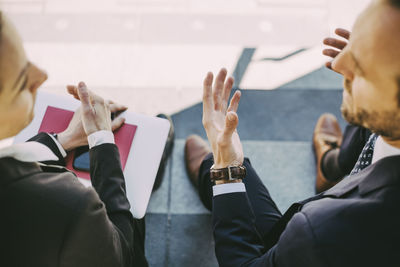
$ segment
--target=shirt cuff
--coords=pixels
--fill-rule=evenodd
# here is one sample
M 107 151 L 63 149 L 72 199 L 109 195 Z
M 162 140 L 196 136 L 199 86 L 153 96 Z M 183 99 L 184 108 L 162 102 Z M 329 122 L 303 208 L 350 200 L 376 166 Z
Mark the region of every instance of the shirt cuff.
M 245 186 L 244 183 L 227 183 L 225 184 L 221 184 L 213 186 L 213 196 L 217 196 L 223 194 L 235 193 L 240 192 L 246 192 Z
M 67 155 L 66 151 L 64 149 L 58 140 L 51 134 L 47 133 L 53 140 L 57 146 L 63 158 L 65 158 Z
M 96 146 L 107 143 L 115 144 L 114 136 L 113 132 L 105 130 L 100 130 L 89 135 L 88 137 L 88 141 L 89 147 L 90 149 Z

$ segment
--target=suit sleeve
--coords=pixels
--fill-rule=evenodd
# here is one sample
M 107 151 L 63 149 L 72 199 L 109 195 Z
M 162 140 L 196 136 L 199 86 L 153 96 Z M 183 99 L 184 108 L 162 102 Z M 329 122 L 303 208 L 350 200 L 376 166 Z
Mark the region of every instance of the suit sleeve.
M 49 161 L 41 162 L 49 165 L 53 165 L 66 166 L 66 164 L 65 160 L 60 151 L 57 145 L 54 141 L 47 133 L 41 132 L 27 141 L 33 141 L 38 142 L 46 146 L 58 157 L 58 161 Z
M 263 246 L 262 239 L 258 233 L 255 226 L 255 217 L 248 199 L 246 192 L 233 193 L 218 195 L 213 198 L 213 221 L 215 245 L 215 252 L 220 266 L 246 266 L 251 262 L 263 256 Z
M 124 253 L 123 257 L 126 264 L 127 264 L 131 261 L 128 259 L 132 257 L 132 251 L 134 244 L 134 226 L 133 217 L 130 211 L 130 204 L 127 198 L 126 193 L 125 182 L 123 172 L 121 167 L 118 149 L 116 145 L 107 143 L 109 144 L 101 144 L 90 149 L 90 171 L 91 181 L 93 186 L 104 204 L 107 215 L 110 220 L 115 226 L 123 247 L 122 250 Z
M 264 249 L 264 245 L 262 239 L 258 233 L 254 223 L 255 219 L 246 193 L 234 193 L 215 196 L 213 202 L 213 215 L 214 235 L 216 247 L 216 255 L 220 266 L 282 267 L 297 266 L 324 266 L 315 252 L 315 240 L 309 223 L 305 215 L 301 213 L 297 213 L 289 222 L 276 245 L 267 251 Z

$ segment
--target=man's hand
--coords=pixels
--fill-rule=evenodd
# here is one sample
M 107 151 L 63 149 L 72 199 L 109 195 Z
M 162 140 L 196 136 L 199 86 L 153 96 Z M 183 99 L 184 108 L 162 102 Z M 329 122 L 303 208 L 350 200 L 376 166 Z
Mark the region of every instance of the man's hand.
M 88 90 L 85 84 L 82 81 L 77 87 L 72 85 L 67 86 L 68 92 L 81 102 L 82 105 L 76 111 L 71 121 L 66 130 L 58 135 L 58 140 L 65 150 L 68 151 L 80 146 L 88 145 L 87 136 L 99 130 L 110 130 L 114 131 L 122 126 L 125 120 L 124 118 L 118 117 L 111 121 L 111 112 L 119 113 L 124 111 L 128 108 L 126 106 L 116 104 L 111 101 L 105 101 L 100 97 Z
M 239 103 L 241 94 L 240 91 L 236 91 L 230 102 L 229 107 L 228 106 L 228 102 L 234 81 L 235 80 L 231 77 L 225 81 L 227 74 L 227 70 L 222 68 L 217 77 L 213 87 L 212 88 L 213 79 L 213 75 L 210 71 L 204 80 L 203 103 L 203 124 L 213 151 L 215 168 L 223 168 L 234 165 L 242 165 L 244 160 L 242 145 L 238 134 L 236 130 L 238 123 L 238 117 L 236 113 Z
M 323 54 L 333 59 L 344 49 L 348 42 L 346 41 L 335 38 L 325 38 L 323 41 L 324 44 L 331 47 L 333 48 L 323 49 Z M 350 36 L 351 33 L 345 29 L 337 28 L 335 31 L 336 34 L 341 37 L 347 40 L 349 40 Z M 325 64 L 326 67 L 332 70 L 332 60 L 327 62 Z

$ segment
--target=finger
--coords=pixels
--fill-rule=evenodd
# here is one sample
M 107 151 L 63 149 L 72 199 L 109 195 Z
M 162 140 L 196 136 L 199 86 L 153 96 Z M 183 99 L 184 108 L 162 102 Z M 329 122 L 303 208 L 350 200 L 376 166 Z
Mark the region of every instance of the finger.
M 324 49 L 323 51 L 323 55 L 328 56 L 332 58 L 334 58 L 341 52 L 333 49 Z
M 234 83 L 234 79 L 233 77 L 229 77 L 226 82 L 224 86 L 222 101 L 223 107 L 223 111 L 225 111 L 227 107 L 229 99 L 230 94 Z
M 326 62 L 325 65 L 327 68 L 332 70 L 332 62 L 328 61 L 330 62 Z
M 230 102 L 230 104 L 227 110 L 227 112 L 237 112 L 238 106 L 239 106 L 239 102 L 241 97 L 241 93 L 238 89 L 233 96 Z
M 115 118 L 112 122 L 112 131 L 114 131 L 118 129 L 124 124 L 125 120 L 126 119 L 122 117 L 119 117 Z
M 337 71 L 334 69 L 333 70 L 332 63 L 333 62 L 326 62 L 325 65 L 327 68 L 341 75 L 341 73 Z
M 331 46 L 340 50 L 343 50 L 344 48 L 347 44 L 347 42 L 334 38 L 325 38 L 323 41 L 324 44 L 327 45 Z
M 87 88 L 87 87 L 84 82 L 80 82 L 78 85 L 78 89 L 77 91 L 82 104 L 83 110 L 87 110 L 92 108 L 91 103 L 90 94 L 89 96 L 89 91 Z
M 75 99 L 80 100 L 79 97 L 77 90 L 78 90 L 76 86 L 72 85 L 67 85 L 67 89 L 68 93 L 72 95 Z
M 225 125 L 223 133 L 222 138 L 220 145 L 228 145 L 230 144 L 232 139 L 232 135 L 235 131 L 237 127 L 238 123 L 238 117 L 236 113 L 232 111 L 230 112 L 228 112 L 226 117 L 225 120 Z
M 213 74 L 212 72 L 208 72 L 204 80 L 203 85 L 203 113 L 207 113 L 207 112 L 211 111 L 213 103 L 212 96 L 212 90 Z
M 341 37 L 345 38 L 345 39 L 349 40 L 351 33 L 351 32 L 345 29 L 341 28 L 337 28 L 335 31 L 335 33 Z
M 215 110 L 221 110 L 222 108 L 222 93 L 224 85 L 225 80 L 227 75 L 227 70 L 224 68 L 222 68 L 218 74 L 216 78 L 216 80 L 214 84 L 213 92 L 214 106 Z
M 67 85 L 66 87 L 69 93 L 74 94 L 72 93 L 77 93 L 77 87 L 74 85 Z
M 112 103 L 113 104 L 109 104 L 110 113 L 111 112 L 120 112 L 124 111 L 128 109 L 128 107 L 124 106 L 124 105 Z
M 78 93 L 78 98 L 79 96 L 79 90 L 80 86 L 84 86 L 86 91 L 88 95 L 92 105 L 95 105 L 96 103 L 101 104 L 108 103 L 102 97 L 96 94 L 92 91 L 88 89 L 88 88 L 84 82 L 80 82 L 78 85 L 77 90 L 76 90 Z M 70 87 L 72 89 L 73 86 L 70 86 L 71 85 L 67 86 L 67 90 Z

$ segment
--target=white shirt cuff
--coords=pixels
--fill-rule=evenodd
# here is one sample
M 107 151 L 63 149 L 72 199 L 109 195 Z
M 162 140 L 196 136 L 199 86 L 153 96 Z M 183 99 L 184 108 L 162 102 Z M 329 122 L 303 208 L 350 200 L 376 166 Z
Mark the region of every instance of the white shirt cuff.
M 213 196 L 217 196 L 223 194 L 233 193 L 242 192 L 246 192 L 245 186 L 244 183 L 225 183 L 227 184 L 222 184 L 213 186 Z
M 66 151 L 64 149 L 58 140 L 51 134 L 47 133 L 53 140 L 57 146 L 63 158 L 65 158 L 67 155 Z
M 113 132 L 105 130 L 101 130 L 93 133 L 88 136 L 88 140 L 89 148 L 92 148 L 99 145 L 107 143 L 115 144 L 114 136 Z

